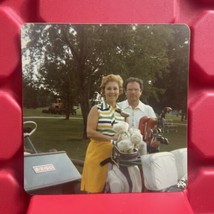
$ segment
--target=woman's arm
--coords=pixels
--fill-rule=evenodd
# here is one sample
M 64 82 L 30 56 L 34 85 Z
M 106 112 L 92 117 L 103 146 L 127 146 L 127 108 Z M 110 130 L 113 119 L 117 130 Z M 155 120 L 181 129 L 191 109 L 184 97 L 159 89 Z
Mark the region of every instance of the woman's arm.
M 87 124 L 87 135 L 90 139 L 91 138 L 95 140 L 102 141 L 108 141 L 115 140 L 116 137 L 114 136 L 108 136 L 101 133 L 96 130 L 97 128 L 99 116 L 97 107 L 95 106 L 93 106 L 90 111 L 88 115 Z

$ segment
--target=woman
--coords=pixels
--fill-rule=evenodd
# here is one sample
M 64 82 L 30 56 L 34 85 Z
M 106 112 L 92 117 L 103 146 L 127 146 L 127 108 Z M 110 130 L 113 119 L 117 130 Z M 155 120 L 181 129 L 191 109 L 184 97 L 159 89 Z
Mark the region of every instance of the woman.
M 112 129 L 114 124 L 120 121 L 124 121 L 124 117 L 123 117 L 118 113 L 114 110 L 118 107 L 117 106 L 116 102 L 119 96 L 122 92 L 122 86 L 123 82 L 122 78 L 118 75 L 110 74 L 111 75 L 104 76 L 101 83 L 101 91 L 104 96 L 104 101 L 99 104 L 92 107 L 89 113 L 87 123 L 87 136 L 91 139 L 87 150 L 84 165 L 82 176 L 81 186 L 81 190 L 90 193 L 102 193 L 104 190 L 106 180 L 108 171 L 108 165 L 100 166 L 100 162 L 107 158 L 111 156 L 112 150 L 112 140 L 117 140 L 117 137 Z

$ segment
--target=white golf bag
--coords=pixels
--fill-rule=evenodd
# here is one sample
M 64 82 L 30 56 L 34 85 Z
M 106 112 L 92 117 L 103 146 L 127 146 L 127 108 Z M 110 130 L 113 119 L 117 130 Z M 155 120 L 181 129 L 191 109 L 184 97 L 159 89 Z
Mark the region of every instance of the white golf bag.
M 118 150 L 116 146 L 113 147 L 113 152 L 112 157 L 102 162 L 101 165 L 103 165 L 110 162 L 109 167 L 108 176 L 107 178 L 105 192 L 108 193 L 119 193 L 124 192 L 122 193 L 137 192 L 142 192 L 143 185 L 142 176 L 142 170 L 141 159 L 137 151 L 129 154 L 123 153 L 122 153 Z

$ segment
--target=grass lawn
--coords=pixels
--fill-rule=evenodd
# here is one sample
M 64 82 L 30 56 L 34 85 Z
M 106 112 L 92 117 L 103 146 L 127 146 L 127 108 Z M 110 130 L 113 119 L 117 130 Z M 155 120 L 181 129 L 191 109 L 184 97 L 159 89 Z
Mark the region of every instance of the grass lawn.
M 47 152 L 51 149 L 55 149 L 59 151 L 66 151 L 68 156 L 73 159 L 77 159 L 84 160 L 86 149 L 88 144 L 88 140 L 83 140 L 82 137 L 83 123 L 80 112 L 77 113 L 77 116 L 71 116 L 69 120 L 64 119 L 63 115 L 57 115 L 41 113 L 42 109 L 24 109 L 23 113 L 24 117 L 24 121 L 32 121 L 36 122 L 38 126 L 36 132 L 32 134 L 31 139 L 36 149 L 40 152 Z M 186 125 L 182 122 L 180 122 L 180 119 L 175 116 L 168 116 L 178 124 L 178 132 L 172 131 L 168 133 L 164 133 L 164 137 L 168 138 L 171 144 L 167 145 L 161 145 L 161 151 L 168 151 L 179 148 L 186 147 L 187 137 L 187 129 Z
M 185 125 L 178 125 L 177 127 L 178 131 L 177 132 L 173 131 L 167 132 L 162 135 L 167 138 L 168 138 L 169 142 L 169 145 L 161 144 L 161 148 L 160 146 L 161 151 L 169 151 L 180 148 L 187 147 L 187 126 Z
M 42 113 L 42 110 L 47 110 L 48 108 L 49 107 L 44 107 L 42 108 L 34 108 L 36 109 L 28 108 L 24 108 L 23 111 L 23 115 L 27 117 L 33 116 L 37 116 L 52 117 L 62 117 L 63 115 L 56 114 Z M 81 111 L 79 108 L 76 110 L 77 114 L 75 117 L 81 117 Z

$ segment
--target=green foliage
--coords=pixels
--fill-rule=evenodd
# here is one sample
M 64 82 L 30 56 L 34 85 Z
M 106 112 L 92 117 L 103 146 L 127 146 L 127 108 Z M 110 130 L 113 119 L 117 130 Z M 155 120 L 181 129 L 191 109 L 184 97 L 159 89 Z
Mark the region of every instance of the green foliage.
M 131 76 L 139 77 L 144 80 L 144 88 L 143 101 L 153 106 L 155 110 L 169 105 L 176 109 L 185 109 L 187 101 L 187 81 L 188 61 L 189 39 L 189 32 L 187 27 L 182 25 L 149 25 L 123 24 L 119 25 L 99 24 L 85 24 L 81 25 L 65 24 L 28 24 L 23 27 L 22 32 L 22 42 L 24 89 L 24 106 L 27 102 L 36 104 L 33 99 L 27 99 L 28 94 L 27 91 L 33 94 L 38 94 L 39 90 L 43 88 L 43 93 L 39 93 L 38 99 L 46 99 L 48 92 L 50 97 L 56 95 L 61 97 L 67 109 L 80 102 L 80 104 L 83 115 L 84 128 L 83 132 L 85 133 L 85 129 L 87 117 L 90 107 L 89 100 L 92 98 L 95 91 L 100 91 L 99 87 L 102 76 L 112 73 L 119 74 L 125 79 Z M 68 110 L 67 118 L 70 116 Z

